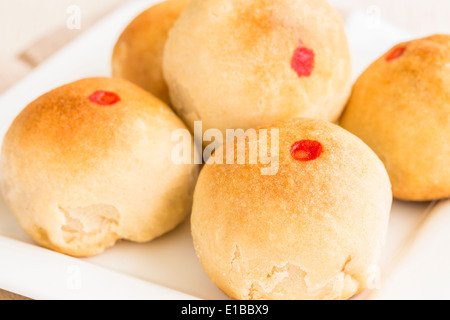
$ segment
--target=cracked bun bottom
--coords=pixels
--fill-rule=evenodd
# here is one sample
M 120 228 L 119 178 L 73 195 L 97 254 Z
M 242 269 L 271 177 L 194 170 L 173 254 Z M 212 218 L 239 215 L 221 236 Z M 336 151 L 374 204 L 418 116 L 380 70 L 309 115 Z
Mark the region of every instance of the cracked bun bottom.
M 184 220 L 191 210 L 193 190 L 198 174 L 198 165 L 175 165 L 171 160 L 171 152 L 174 145 L 170 137 L 174 130 L 187 128 L 168 106 L 145 91 L 125 80 L 104 78 L 91 78 L 81 80 L 58 88 L 40 97 L 26 107 L 14 121 L 5 136 L 1 156 L 1 185 L 4 198 L 22 227 L 39 245 L 73 256 L 91 256 L 100 253 L 120 239 L 142 242 L 147 242 L 173 229 Z
M 360 139 L 339 127 L 324 121 L 307 119 L 297 119 L 258 129 L 258 141 L 265 140 L 269 145 L 275 143 L 273 129 L 279 129 L 279 167 L 275 175 L 261 175 L 264 164 L 224 164 L 214 163 L 217 159 L 226 158 L 226 145 L 211 158 L 201 172 L 195 191 L 191 221 L 192 233 L 197 254 L 204 269 L 210 278 L 221 290 L 234 299 L 347 299 L 359 293 L 376 280 L 381 250 L 385 240 L 392 201 L 391 185 L 386 171 L 381 161 Z M 262 138 L 260 129 L 269 129 L 268 138 Z M 246 143 L 246 155 L 250 154 L 249 144 Z M 238 149 L 237 142 L 229 150 Z

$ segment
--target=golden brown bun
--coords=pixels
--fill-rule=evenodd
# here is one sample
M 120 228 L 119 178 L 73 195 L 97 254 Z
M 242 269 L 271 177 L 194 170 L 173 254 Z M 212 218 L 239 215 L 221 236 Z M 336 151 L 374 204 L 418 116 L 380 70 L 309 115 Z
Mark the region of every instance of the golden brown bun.
M 34 101 L 16 118 L 5 137 L 1 157 L 1 185 L 5 199 L 22 227 L 38 244 L 69 255 L 78 256 L 90 256 L 100 253 L 120 239 L 142 242 L 149 241 L 172 229 L 185 219 L 191 208 L 193 190 L 199 169 L 193 165 L 175 165 L 171 160 L 171 151 L 174 144 L 171 140 L 172 131 L 186 127 L 166 105 L 138 87 L 124 80 L 103 78 L 93 78 L 78 81 L 53 90 Z M 100 105 L 91 101 L 98 89 L 116 94 L 121 99 L 110 105 Z M 104 102 L 112 101 L 104 96 Z
M 175 110 L 192 129 L 194 120 L 203 120 L 203 130 L 214 128 L 222 130 L 236 128 L 245 129 L 299 116 L 333 121 L 338 119 L 347 101 L 351 88 L 351 59 L 343 25 L 338 13 L 324 0 L 263 0 L 253 1 L 231 0 L 194 0 L 185 9 L 170 32 L 164 55 L 163 69 Z
M 356 82 L 351 99 L 341 121 L 342 126 L 362 139 L 374 150 L 385 164 L 392 183 L 394 196 L 402 200 L 425 201 L 449 197 L 450 193 L 450 35 L 437 35 L 400 44 L 392 49 L 369 67 Z
M 142 13 L 129 24 L 120 37 L 114 48 L 112 60 L 112 70 L 113 76 L 128 80 L 138 85 L 147 90 L 161 100 L 170 105 L 170 99 L 167 86 L 163 77 L 162 70 L 162 59 L 164 47 L 170 30 L 176 20 L 190 0 L 168 0 L 153 6 Z
M 323 121 L 307 119 L 297 119 L 262 128 L 279 129 L 280 164 L 278 174 L 270 176 L 261 176 L 260 165 L 222 165 L 209 162 L 201 172 L 195 191 L 193 210 L 191 218 L 193 240 L 202 265 L 212 281 L 229 296 L 235 299 L 348 299 L 363 290 L 374 275 L 386 233 L 392 198 L 389 179 L 383 164 L 363 142 L 338 126 Z M 302 140 L 318 141 L 322 146 L 322 152 L 317 159 L 307 162 L 295 160 L 291 154 L 291 146 Z M 224 150 L 220 149 L 217 154 L 218 159 L 222 157 Z M 269 133 L 269 143 L 274 135 Z

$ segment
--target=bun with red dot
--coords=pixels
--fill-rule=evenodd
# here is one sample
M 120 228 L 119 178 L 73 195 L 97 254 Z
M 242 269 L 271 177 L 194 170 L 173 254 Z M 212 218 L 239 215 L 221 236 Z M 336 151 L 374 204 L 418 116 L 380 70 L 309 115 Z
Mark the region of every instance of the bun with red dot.
M 124 80 L 104 78 L 92 78 L 78 81 L 58 88 L 40 97 L 26 107 L 9 128 L 3 143 L 0 166 L 1 172 L 1 188 L 5 199 L 22 227 L 38 244 L 62 253 L 75 256 L 91 256 L 100 253 L 120 239 L 125 239 L 137 242 L 147 242 L 173 229 L 185 219 L 191 208 L 193 190 L 198 173 L 198 167 L 194 165 L 176 165 L 171 160 L 171 153 L 174 146 L 171 137 L 173 130 L 187 129 L 169 107 L 142 89 Z
M 119 39 L 114 48 L 112 60 L 112 70 L 113 76 L 128 80 L 138 85 L 147 90 L 161 100 L 170 105 L 170 99 L 168 89 L 162 73 L 162 60 L 164 48 L 169 32 L 174 23 L 190 0 L 168 0 L 157 4 L 146 10 L 136 17 L 125 29 Z
M 261 175 L 261 168 L 266 165 L 261 162 L 251 165 L 247 158 L 246 164 L 222 164 L 216 159 L 231 158 L 226 152 L 240 148 L 240 144 L 229 140 L 203 168 L 196 187 L 191 222 L 193 237 L 197 254 L 204 269 L 214 283 L 233 299 L 348 299 L 376 282 L 381 251 L 385 239 L 392 201 L 391 185 L 384 166 L 371 149 L 355 136 L 335 125 L 321 120 L 297 119 L 259 128 L 256 144 L 277 144 L 279 148 L 278 156 L 271 153 L 272 159 L 279 159 L 279 171 L 272 175 Z M 252 150 L 248 142 L 244 148 L 248 157 Z M 267 130 L 267 135 L 262 135 L 261 130 Z M 233 143 L 235 148 L 226 146 Z
M 450 197 L 450 35 L 435 35 L 427 38 L 415 40 L 397 45 L 371 65 L 356 82 L 353 93 L 341 121 L 343 127 L 358 136 L 373 149 L 384 162 L 392 182 L 394 197 L 410 201 L 427 201 Z
M 256 1 L 228 0 L 193 0 L 182 13 L 171 30 L 166 45 L 163 62 L 163 69 L 174 107 L 191 128 L 196 120 L 203 120 L 203 130 L 214 128 L 222 130 L 238 128 L 244 129 L 301 116 L 331 121 L 338 119 L 347 101 L 351 88 L 351 62 L 348 44 L 340 16 L 325 0 L 260 0 Z

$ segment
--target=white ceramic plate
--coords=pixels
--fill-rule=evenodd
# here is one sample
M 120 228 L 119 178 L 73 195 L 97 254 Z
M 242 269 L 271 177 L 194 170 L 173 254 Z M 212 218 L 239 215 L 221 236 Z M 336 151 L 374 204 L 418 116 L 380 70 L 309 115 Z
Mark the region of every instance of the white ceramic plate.
M 136 244 L 123 241 L 99 256 L 86 259 L 75 259 L 36 246 L 20 228 L 4 202 L 0 198 L 0 288 L 8 290 L 35 299 L 228 299 L 206 276 L 195 255 L 187 221 L 173 232 L 148 244 Z M 17 114 L 30 102 L 42 94 L 56 87 L 85 77 L 110 75 L 110 56 L 115 42 L 123 29 L 137 14 L 157 1 L 144 0 L 130 2 L 89 30 L 43 64 L 0 98 L 0 137 L 2 137 Z M 409 38 L 408 34 L 382 23 L 375 28 L 367 22 L 367 17 L 363 13 L 353 15 L 346 23 L 355 66 L 355 77 L 372 61 L 396 43 Z M 404 242 L 412 233 L 426 214 L 429 204 L 415 204 L 395 202 L 392 213 L 389 235 L 383 259 L 383 268 L 387 269 Z

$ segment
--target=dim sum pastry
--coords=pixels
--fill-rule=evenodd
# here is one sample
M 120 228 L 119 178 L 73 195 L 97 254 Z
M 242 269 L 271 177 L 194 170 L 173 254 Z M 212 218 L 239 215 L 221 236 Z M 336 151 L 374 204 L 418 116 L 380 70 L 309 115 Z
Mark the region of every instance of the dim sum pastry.
M 370 66 L 357 81 L 351 98 L 341 121 L 342 126 L 362 139 L 375 151 L 384 163 L 390 176 L 395 197 L 402 200 L 415 201 L 427 201 L 450 197 L 450 35 L 435 35 L 430 37 L 399 44 L 393 48 Z
M 228 0 L 194 0 L 185 9 L 170 32 L 163 59 L 163 69 L 175 110 L 192 129 L 196 120 L 203 120 L 203 130 L 220 129 L 224 134 L 226 129 L 247 129 L 281 120 L 304 117 L 333 121 L 338 119 L 348 99 L 351 88 L 351 62 L 349 49 L 342 21 L 337 11 L 324 0 L 260 0 L 256 1 Z
M 367 288 L 377 277 L 380 254 L 385 239 L 392 200 L 391 187 L 387 173 L 382 163 L 369 147 L 356 137 L 338 126 L 321 120 L 297 119 L 260 128 L 258 137 L 270 145 L 279 143 L 279 168 L 270 175 L 262 175 L 260 170 L 265 164 L 221 164 L 217 161 L 227 153 L 229 140 L 205 166 L 201 173 L 195 190 L 193 210 L 191 218 L 192 233 L 197 254 L 203 267 L 210 278 L 221 290 L 234 299 L 347 299 Z M 267 138 L 261 138 L 260 130 L 270 130 Z M 252 149 L 247 142 L 245 150 L 248 158 Z M 234 149 L 239 149 L 239 142 L 234 142 Z M 276 155 L 272 153 L 272 158 L 277 159 Z
M 147 90 L 155 96 L 170 105 L 170 99 L 167 86 L 163 77 L 162 70 L 162 60 L 164 48 L 169 32 L 176 20 L 190 0 L 168 0 L 155 5 L 143 12 L 131 22 L 123 32 L 115 46 L 112 59 L 112 70 L 113 76 L 128 80 L 138 85 Z
M 147 242 L 173 229 L 184 220 L 191 210 L 192 196 L 198 170 L 196 165 L 175 165 L 171 160 L 172 147 L 171 136 L 173 130 L 186 129 L 184 125 L 167 106 L 142 89 L 124 80 L 104 78 L 92 78 L 78 81 L 58 88 L 42 96 L 30 104 L 15 120 L 5 136 L 1 157 L 1 185 L 4 197 L 23 229 L 40 245 L 72 256 L 91 256 L 100 253 L 120 239 L 125 239 L 137 242 Z

